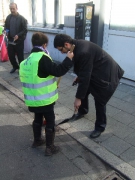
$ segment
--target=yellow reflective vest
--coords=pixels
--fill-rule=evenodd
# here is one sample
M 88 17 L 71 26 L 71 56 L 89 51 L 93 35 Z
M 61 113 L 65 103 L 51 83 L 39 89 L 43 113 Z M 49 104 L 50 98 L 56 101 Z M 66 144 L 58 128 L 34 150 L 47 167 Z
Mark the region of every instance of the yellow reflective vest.
M 56 79 L 54 76 L 50 75 L 48 77 L 44 78 L 42 78 L 38 77 L 38 67 L 39 61 L 43 55 L 45 55 L 47 56 L 52 60 L 50 56 L 43 52 L 34 52 L 36 53 L 31 53 L 29 57 L 20 63 L 20 68 L 19 72 L 20 80 L 22 83 L 22 89 L 24 94 L 24 98 L 26 106 L 35 107 L 43 106 L 51 104 L 57 100 L 58 98 L 57 84 Z

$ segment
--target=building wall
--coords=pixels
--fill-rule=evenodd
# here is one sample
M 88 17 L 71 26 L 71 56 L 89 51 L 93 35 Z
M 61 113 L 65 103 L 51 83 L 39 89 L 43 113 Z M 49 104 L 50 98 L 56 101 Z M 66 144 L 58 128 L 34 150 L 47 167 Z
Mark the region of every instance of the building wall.
M 115 29 L 110 29 L 111 14 L 112 4 L 113 0 L 104 0 L 104 2 L 95 0 L 94 2 L 96 6 L 95 13 L 95 19 L 96 25 L 95 23 L 94 27 L 96 34 L 92 35 L 95 36 L 94 41 L 99 45 L 113 57 L 124 70 L 125 71 L 124 76 L 125 79 L 129 79 L 130 80 L 135 81 L 135 31 L 127 30 L 129 29 L 123 30 Z M 63 30 L 59 29 L 53 29 L 30 27 L 25 42 L 25 52 L 30 52 L 32 47 L 31 42 L 31 38 L 32 34 L 36 31 L 41 31 L 45 33 L 49 38 L 49 40 L 48 49 L 52 58 L 57 61 L 62 62 L 65 56 L 60 52 L 53 47 L 53 40 L 56 34 L 59 33 L 64 33 L 70 35 L 73 39 L 75 35 L 75 16 L 65 16 L 64 19 L 64 26 Z M 127 14 L 129 13 L 130 9 L 127 9 Z M 121 13 L 121 7 L 118 12 Z
M 105 14 L 104 25 L 104 30 L 103 49 L 105 50 L 113 57 L 124 70 L 125 72 L 123 77 L 130 80 L 135 81 L 135 21 L 133 17 L 134 17 L 135 13 L 134 9 L 135 1 L 131 0 L 129 0 L 128 4 L 122 0 L 119 0 L 119 2 L 115 0 L 106 0 Z

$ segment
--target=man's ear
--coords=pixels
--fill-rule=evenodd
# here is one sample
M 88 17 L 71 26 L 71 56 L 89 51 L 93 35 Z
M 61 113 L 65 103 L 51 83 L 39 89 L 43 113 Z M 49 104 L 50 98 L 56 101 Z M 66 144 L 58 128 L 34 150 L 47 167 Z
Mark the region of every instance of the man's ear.
M 66 42 L 64 43 L 64 47 L 69 48 L 69 46 L 70 44 Z
M 67 47 L 69 43 L 66 43 L 65 41 L 64 46 L 65 47 Z

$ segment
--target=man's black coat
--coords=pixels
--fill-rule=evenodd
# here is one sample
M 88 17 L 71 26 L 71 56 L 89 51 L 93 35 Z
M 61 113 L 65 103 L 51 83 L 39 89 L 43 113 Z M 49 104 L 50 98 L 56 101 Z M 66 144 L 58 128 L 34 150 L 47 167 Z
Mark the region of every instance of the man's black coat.
M 23 16 L 18 13 L 16 17 L 17 17 L 17 22 L 16 22 L 17 24 L 16 34 L 17 33 L 16 35 L 18 35 L 18 40 L 17 38 L 16 43 L 21 42 L 19 41 L 24 41 L 26 37 L 27 31 L 27 21 Z M 13 15 L 11 14 L 9 14 L 6 18 L 4 28 L 9 30 L 8 35 L 8 40 L 13 41 L 13 37 L 10 36 L 10 20 Z
M 91 42 L 83 40 L 73 40 L 73 44 L 75 44 L 74 55 L 74 71 L 77 75 L 79 80 L 78 87 L 76 94 L 76 98 L 80 99 L 84 99 L 84 98 L 89 91 L 94 97 L 94 98 L 102 104 L 105 105 L 110 98 L 114 92 L 119 83 L 120 78 L 123 76 L 124 72 L 122 68 L 118 65 L 112 57 L 101 48 L 97 45 Z

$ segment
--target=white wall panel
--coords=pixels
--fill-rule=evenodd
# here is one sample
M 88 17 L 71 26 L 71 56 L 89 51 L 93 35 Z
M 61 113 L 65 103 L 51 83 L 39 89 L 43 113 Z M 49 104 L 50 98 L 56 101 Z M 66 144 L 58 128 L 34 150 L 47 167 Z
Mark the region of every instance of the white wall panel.
M 109 35 L 108 38 L 108 52 L 118 63 L 124 70 L 125 71 L 124 76 L 125 77 L 129 79 L 135 80 L 135 38 L 129 37 L 119 36 L 113 35 Z
M 133 3 L 128 3 L 128 7 L 125 12 L 128 16 L 130 14 L 130 18 L 128 20 L 122 29 L 120 25 L 115 28 L 115 30 L 112 30 L 110 27 L 110 22 L 112 23 L 111 19 L 112 21 L 113 20 L 113 24 L 117 24 L 118 19 L 116 18 L 120 18 L 122 13 L 123 13 L 123 9 L 121 7 L 122 5 L 127 3 L 127 1 L 125 0 L 120 0 L 118 4 L 117 2 L 119 1 L 115 0 L 106 0 L 105 16 L 104 25 L 104 32 L 103 45 L 103 49 L 109 53 L 124 70 L 125 72 L 123 77 L 131 80 L 135 81 L 135 32 L 130 30 L 132 29 L 130 28 L 129 27 L 130 24 L 130 27 L 135 24 L 135 19 L 131 17 L 134 17 L 134 11 L 129 8 L 130 7 L 132 7 Z M 119 10 L 117 15 L 115 19 L 112 13 L 117 10 Z M 113 6 L 113 12 L 112 9 L 112 4 Z M 111 18 L 112 16 L 114 18 L 112 19 Z M 117 7 L 119 4 L 119 8 Z M 129 0 L 132 1 L 134 0 Z

